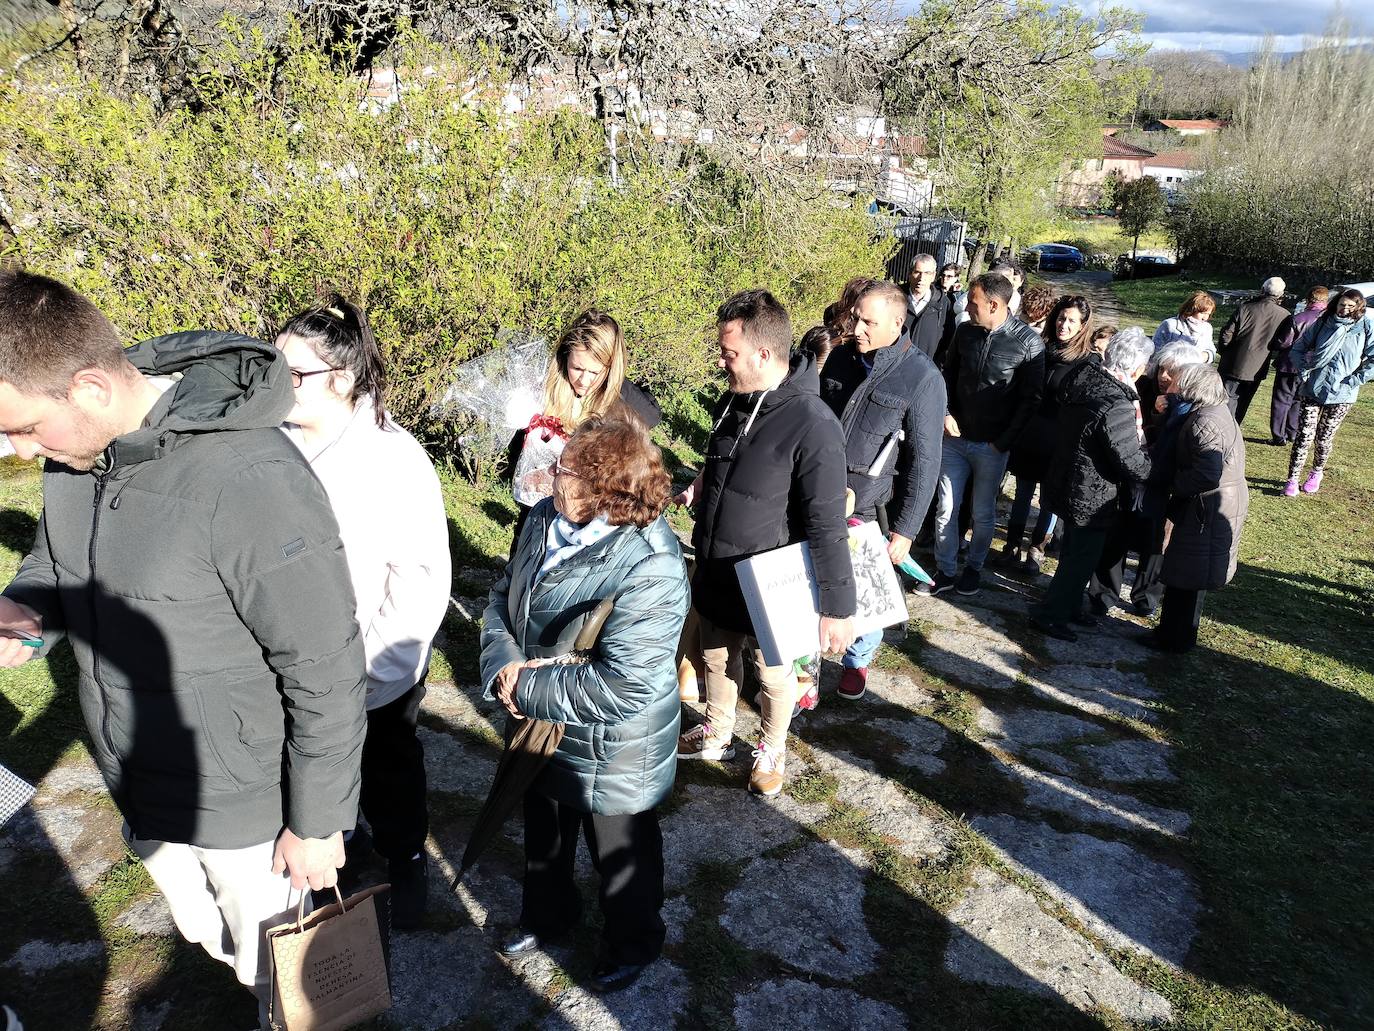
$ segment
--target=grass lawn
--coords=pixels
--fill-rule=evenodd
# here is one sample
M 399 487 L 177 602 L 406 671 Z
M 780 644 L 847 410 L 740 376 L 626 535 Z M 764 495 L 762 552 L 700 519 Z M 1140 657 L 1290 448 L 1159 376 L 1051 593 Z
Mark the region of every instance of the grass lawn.
M 1046 239 L 1074 246 L 1087 253 L 1106 253 L 1113 256 L 1131 251 L 1132 238 L 1121 230 L 1119 219 L 1110 217 L 1099 218 L 1065 219 L 1055 224 Z M 1162 229 L 1155 228 L 1140 237 L 1139 246 L 1141 251 L 1163 250 L 1172 252 L 1172 241 Z
M 1125 322 L 1137 321 L 1151 333 L 1164 319 L 1177 315 L 1179 308 L 1189 294 L 1197 290 L 1248 290 L 1258 293 L 1259 281 L 1252 276 L 1243 276 L 1227 273 L 1189 272 L 1173 276 L 1142 279 L 1113 279 L 1110 288 L 1121 305 Z M 1224 302 L 1213 314 L 1214 340 L 1234 313 L 1236 305 Z
M 1367 881 L 1374 849 L 1374 769 L 1369 758 L 1374 725 L 1374 392 L 1371 388 L 1343 426 L 1321 494 L 1289 500 L 1278 497 L 1287 452 L 1250 443 L 1251 508 L 1235 583 L 1208 597 L 1202 647 L 1188 657 L 1153 660 L 1146 673 L 1161 694 L 1184 807 L 1193 818 L 1183 850 L 1205 908 L 1185 973 L 1123 954 L 1116 963 L 1170 999 L 1176 1028 L 1374 1028 L 1374 898 Z M 70 1010 L 26 1017 L 33 1029 L 80 1027 L 112 983 L 151 985 L 195 1018 L 179 1027 L 249 1026 L 252 1006 L 229 977 L 194 950 L 152 944 L 115 924 L 115 916 L 152 889 L 132 860 L 118 865 L 87 892 L 76 891 L 56 860 L 7 872 L 7 919 L 0 922 L 0 959 L 35 937 L 58 941 L 105 940 L 108 960 L 25 984 L 0 965 L 0 999 L 36 990 Z M 837 805 L 830 830 L 841 842 L 865 849 L 884 877 L 868 898 L 868 922 L 886 951 L 882 972 L 864 990 L 924 1014 L 932 1027 L 1044 1029 L 1127 1026 L 1112 1017 L 1082 1015 L 1017 992 L 958 982 L 942 966 L 949 925 L 935 915 L 954 900 L 973 861 L 991 862 L 985 844 L 963 825 L 951 861 L 929 869 L 895 855 L 887 843 Z M 50 660 L 0 675 L 0 728 L 4 762 L 35 780 L 85 744 L 65 646 Z M 695 1004 L 711 1026 L 730 1026 L 728 1000 L 714 980 L 752 969 L 750 955 L 733 946 L 715 919 L 717 903 L 739 874 L 734 868 L 704 866 L 688 889 L 699 910 L 682 961 L 692 977 Z M 486 592 L 476 571 L 500 567 L 514 510 L 506 492 L 444 477 L 458 597 L 479 598 Z M 0 584 L 10 579 L 32 537 L 41 500 L 35 466 L 0 459 Z M 470 682 L 477 649 L 474 625 L 453 617 L 432 676 Z M 970 780 L 963 799 L 924 797 L 917 777 L 906 784 L 917 796 L 956 814 L 988 785 Z M 1158 281 L 1119 284 L 1142 312 L 1159 310 Z M 1252 440 L 1263 435 L 1269 407 L 1259 399 L 1245 429 Z M 943 693 L 942 719 L 958 729 L 957 691 Z M 684 463 L 698 458 L 690 446 L 663 436 L 661 441 Z M 832 796 L 834 785 L 816 784 L 816 801 Z M 882 662 L 913 661 L 885 648 Z M 685 780 L 700 781 L 710 770 L 683 771 Z
M 1282 498 L 1288 451 L 1257 443 L 1268 436 L 1267 385 L 1245 422 L 1251 506 L 1234 583 L 1206 600 L 1204 646 L 1185 659 L 1156 662 L 1150 675 L 1176 712 L 1177 767 L 1194 821 L 1188 844 L 1208 911 L 1192 955 L 1194 969 L 1214 982 L 1275 999 L 1324 1025 L 1343 1028 L 1374 1027 L 1374 898 L 1367 886 L 1374 849 L 1374 767 L 1369 753 L 1374 736 L 1374 386 L 1368 389 L 1341 429 L 1321 492 L 1313 497 Z M 1225 1028 L 1261 1026 L 1240 1013 L 1217 1012 L 1198 1025 Z

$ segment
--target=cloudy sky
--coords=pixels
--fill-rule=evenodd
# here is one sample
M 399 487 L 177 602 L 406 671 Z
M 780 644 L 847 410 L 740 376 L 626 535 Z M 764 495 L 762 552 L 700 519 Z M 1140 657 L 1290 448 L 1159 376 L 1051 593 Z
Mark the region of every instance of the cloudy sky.
M 1127 4 L 1145 14 L 1145 37 L 1158 48 L 1198 48 L 1230 52 L 1244 52 L 1254 50 L 1266 33 L 1273 33 L 1280 50 L 1302 49 L 1304 34 L 1320 30 L 1332 11 L 1332 5 L 1324 0 L 1126 0 Z M 1374 0 L 1346 0 L 1344 12 L 1367 32 L 1374 31 Z M 1089 9 L 1097 5 L 1090 2 L 1080 5 Z

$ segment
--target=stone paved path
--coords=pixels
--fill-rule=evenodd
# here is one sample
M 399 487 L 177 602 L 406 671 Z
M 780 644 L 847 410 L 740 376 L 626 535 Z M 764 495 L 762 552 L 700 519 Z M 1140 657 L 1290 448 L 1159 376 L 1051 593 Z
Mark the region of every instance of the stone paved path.
M 1127 636 L 1139 625 L 1119 618 L 1068 647 L 1027 633 L 1023 615 L 1038 586 L 996 575 L 976 598 L 910 598 L 911 624 L 891 631 L 863 701 L 847 704 L 832 694 L 836 669 L 826 666 L 821 708 L 796 723 L 783 796 L 756 800 L 743 790 L 757 716 L 742 702 L 738 761 L 683 764 L 674 798 L 664 811 L 669 937 L 665 958 L 632 990 L 604 999 L 583 989 L 596 947 L 592 903 L 586 929 L 572 940 L 516 962 L 500 959 L 492 949 L 519 909 L 519 828 L 517 822 L 457 892 L 447 890 L 470 820 L 494 768 L 497 715 L 471 685 L 433 685 L 421 720 L 434 797 L 433 912 L 426 930 L 393 939 L 395 1006 L 380 1027 L 436 1029 L 469 1025 L 591 1029 L 688 1026 L 897 1028 L 929 1026 L 904 1002 L 923 980 L 1016 992 L 1086 1015 L 1146 1027 L 1170 1019 L 1169 1001 L 1125 972 L 1184 963 L 1202 905 L 1177 852 L 1190 818 L 1174 806 L 1169 744 L 1159 732 L 1159 702 L 1140 669 L 1145 653 Z M 59 853 L 80 885 L 95 884 L 122 858 L 116 818 L 88 761 L 58 768 L 42 783 L 38 809 L 0 833 L 0 871 L 44 849 Z M 8 970 L 33 976 L 90 960 L 99 943 L 34 941 L 0 961 Z M 127 935 L 150 941 L 170 940 L 173 927 L 158 897 L 132 898 L 114 920 Z M 166 1008 L 144 1005 L 109 1025 L 175 1029 Z M 584 860 L 579 868 L 591 904 L 596 878 Z M 886 909 L 895 897 L 911 908 L 895 918 Z

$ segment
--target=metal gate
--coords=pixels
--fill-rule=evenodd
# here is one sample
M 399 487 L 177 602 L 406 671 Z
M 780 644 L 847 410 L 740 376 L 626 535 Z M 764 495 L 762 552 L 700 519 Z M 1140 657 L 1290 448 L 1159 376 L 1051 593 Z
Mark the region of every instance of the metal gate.
M 968 228 L 961 213 L 944 212 L 937 214 L 919 214 L 910 216 L 872 215 L 878 235 L 891 239 L 892 248 L 884 263 L 887 279 L 899 283 L 906 283 L 918 254 L 929 254 L 935 257 L 938 266 L 953 263 L 964 265 L 966 261 L 963 245 Z

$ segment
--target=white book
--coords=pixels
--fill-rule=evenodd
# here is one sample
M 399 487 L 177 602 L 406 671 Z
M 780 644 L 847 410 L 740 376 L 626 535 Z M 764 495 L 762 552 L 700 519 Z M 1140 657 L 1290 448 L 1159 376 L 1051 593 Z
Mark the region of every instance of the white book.
M 806 541 L 753 556 L 735 565 L 758 645 L 768 666 L 786 665 L 819 652 L 819 594 Z M 909 618 L 905 596 L 887 552 L 887 543 L 875 521 L 849 527 L 849 544 L 856 588 L 857 607 L 853 622 L 856 637 L 872 631 L 905 622 Z

